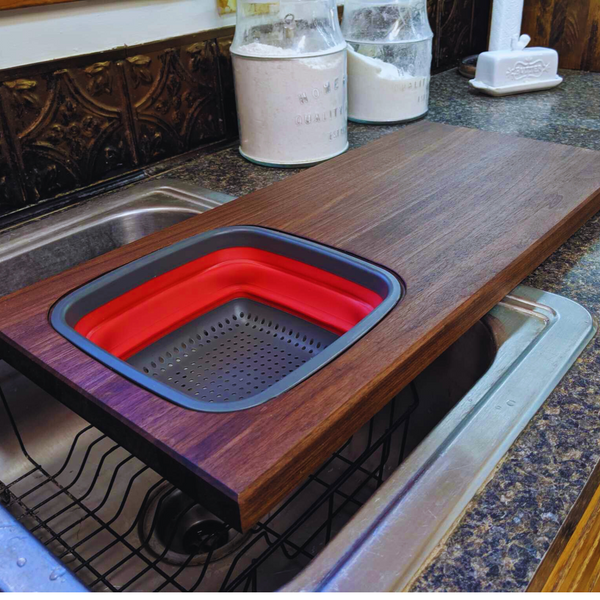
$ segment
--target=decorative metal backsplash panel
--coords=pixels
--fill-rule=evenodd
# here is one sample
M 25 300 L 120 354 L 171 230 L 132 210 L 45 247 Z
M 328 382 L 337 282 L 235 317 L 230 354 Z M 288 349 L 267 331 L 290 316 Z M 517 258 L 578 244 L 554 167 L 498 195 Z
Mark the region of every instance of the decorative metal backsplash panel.
M 230 52 L 231 34 L 229 30 L 223 37 L 211 37 L 211 32 L 83 57 L 61 60 L 0 72 L 0 216 L 106 180 L 115 178 L 165 159 L 219 140 L 234 139 L 238 132 Z M 460 58 L 484 50 L 487 44 L 491 0 L 427 0 L 434 37 L 433 71 L 440 71 L 455 65 Z
M 189 36 L 179 45 L 171 48 L 168 43 L 154 44 L 129 51 L 118 50 L 78 59 L 70 59 L 0 72 L 0 214 L 4 214 L 129 172 L 235 134 L 235 115 L 223 97 L 220 69 L 227 67 L 230 36 L 223 39 L 195 39 Z M 225 118 L 225 106 L 228 106 L 229 122 Z
M 140 54 L 127 58 L 124 64 L 130 101 L 133 113 L 133 125 L 140 160 L 142 164 L 148 164 L 199 146 L 208 141 L 224 137 L 225 130 L 222 112 L 218 67 L 218 48 L 215 40 L 209 40 L 178 48 L 169 48 L 162 51 Z
M 0 114 L 0 211 L 7 212 L 18 208 L 24 204 L 25 195 L 22 186 L 22 179 L 19 175 L 20 172 L 14 156 L 11 155 L 8 144 L 8 138 L 6 134 L 6 115 Z
M 103 61 L 81 68 L 67 69 L 4 81 L 0 94 L 3 110 L 8 116 L 8 127 L 13 146 L 24 170 L 27 201 L 34 202 L 83 186 L 120 171 L 130 169 L 135 165 L 133 143 L 126 117 L 126 99 L 122 88 L 121 65 L 111 61 Z

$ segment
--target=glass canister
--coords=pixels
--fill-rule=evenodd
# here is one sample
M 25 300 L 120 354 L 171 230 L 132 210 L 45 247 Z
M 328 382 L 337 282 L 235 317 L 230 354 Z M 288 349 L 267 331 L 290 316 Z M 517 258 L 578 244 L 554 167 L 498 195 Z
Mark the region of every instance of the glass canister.
M 428 110 L 433 35 L 428 20 L 426 0 L 347 0 L 345 4 L 342 31 L 348 44 L 348 116 L 351 121 L 376 124 L 406 122 L 423 117 Z
M 238 2 L 238 12 L 236 30 L 231 49 L 240 135 L 240 153 L 250 161 L 267 166 L 306 166 L 331 158 L 344 152 L 348 147 L 347 130 L 346 44 L 339 25 L 335 0 L 282 0 L 265 3 L 242 0 Z

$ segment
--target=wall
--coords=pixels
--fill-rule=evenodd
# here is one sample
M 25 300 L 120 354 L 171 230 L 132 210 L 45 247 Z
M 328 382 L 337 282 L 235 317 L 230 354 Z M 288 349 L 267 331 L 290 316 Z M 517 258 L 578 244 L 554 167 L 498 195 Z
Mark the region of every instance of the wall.
M 71 3 L 4 11 L 0 11 L 0 69 L 96 52 L 124 46 L 130 46 L 233 25 L 235 21 L 235 15 L 219 16 L 216 6 L 216 0 L 84 0 Z
M 215 0 L 83 0 L 78 2 L 0 12 L 0 69 L 96 52 L 126 46 L 132 46 L 158 40 L 235 25 L 235 15 L 219 16 Z M 428 10 L 435 37 L 434 68 L 443 68 L 459 58 L 485 48 L 491 0 L 428 0 Z
M 600 0 L 525 0 L 525 6 L 522 29 L 523 33 L 527 33 L 533 38 L 530 45 L 551 47 L 557 50 L 559 54 L 559 63 L 562 68 L 586 70 L 600 72 Z

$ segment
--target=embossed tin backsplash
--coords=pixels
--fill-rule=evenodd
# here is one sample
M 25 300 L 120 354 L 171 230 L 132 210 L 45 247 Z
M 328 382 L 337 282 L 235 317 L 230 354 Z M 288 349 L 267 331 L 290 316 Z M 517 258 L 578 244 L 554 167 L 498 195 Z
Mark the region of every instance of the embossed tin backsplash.
M 214 141 L 236 136 L 235 115 L 223 96 L 224 82 L 230 79 L 228 49 L 230 35 L 222 39 L 195 39 L 189 36 L 174 48 L 164 43 L 16 69 L 0 73 L 0 210 L 3 214 L 102 181 L 113 178 Z
M 233 30 L 219 30 L 123 49 L 0 71 L 0 216 L 20 214 L 23 209 L 76 190 L 119 178 L 165 159 L 220 141 L 236 139 L 237 127 L 233 81 L 229 51 Z M 428 9 L 434 35 L 433 70 L 438 71 L 455 65 L 459 58 L 486 48 L 491 0 L 428 0 Z

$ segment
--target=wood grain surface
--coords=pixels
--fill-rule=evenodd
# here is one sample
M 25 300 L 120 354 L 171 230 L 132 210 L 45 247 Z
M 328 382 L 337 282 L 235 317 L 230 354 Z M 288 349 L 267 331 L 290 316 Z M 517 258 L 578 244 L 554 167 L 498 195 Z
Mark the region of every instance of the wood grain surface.
M 264 515 L 432 361 L 488 311 L 600 208 L 600 154 L 587 150 L 421 121 L 354 151 L 131 244 L 0 300 L 0 352 L 7 361 L 231 524 L 245 531 Z M 406 283 L 406 297 L 379 325 L 332 363 L 289 392 L 259 407 L 237 413 L 215 414 L 193 412 L 167 402 L 125 380 L 69 344 L 48 325 L 48 311 L 66 293 L 101 274 L 191 235 L 226 225 L 256 225 L 270 227 L 320 242 L 371 260 L 396 272 Z
M 75 0 L 0 0 L 0 10 L 23 8 L 35 6 L 47 5 L 63 3 L 77 1 Z
M 528 589 L 531 592 L 600 592 L 600 467 L 597 466 L 569 514 L 539 567 Z
M 577 69 L 600 72 L 600 0 L 525 0 L 522 28 L 522 32 L 530 35 L 532 39 L 530 46 L 541 46 L 554 48 L 559 52 L 559 67 L 570 69 Z

